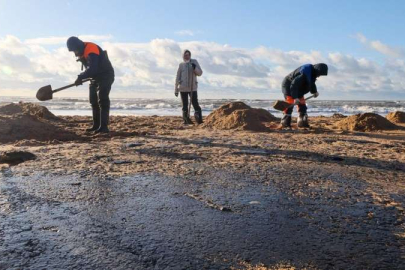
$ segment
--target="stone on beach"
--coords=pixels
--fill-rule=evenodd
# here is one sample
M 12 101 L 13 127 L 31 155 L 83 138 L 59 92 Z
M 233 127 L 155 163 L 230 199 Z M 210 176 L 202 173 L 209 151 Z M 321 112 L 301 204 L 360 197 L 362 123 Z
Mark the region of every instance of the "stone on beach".
M 23 151 L 9 151 L 0 154 L 0 163 L 5 163 L 11 165 L 16 165 L 29 160 L 34 160 L 36 159 L 36 155 L 32 154 L 31 152 Z

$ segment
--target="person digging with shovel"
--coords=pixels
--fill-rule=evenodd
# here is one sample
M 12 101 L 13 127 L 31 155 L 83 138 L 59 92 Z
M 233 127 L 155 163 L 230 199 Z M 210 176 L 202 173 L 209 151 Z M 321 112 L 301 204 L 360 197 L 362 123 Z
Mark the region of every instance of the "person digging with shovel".
M 115 77 L 113 68 L 106 51 L 102 50 L 98 45 L 90 42 L 84 42 L 76 37 L 70 37 L 67 41 L 67 47 L 70 52 L 74 52 L 75 55 L 82 64 L 82 71 L 85 66 L 85 71 L 79 74 L 75 82 L 76 86 L 82 85 L 83 81 L 90 78 L 89 95 L 90 103 L 92 107 L 93 122 L 93 126 L 85 131 L 91 132 L 93 131 L 96 133 L 109 133 L 108 123 L 109 124 L 110 103 L 109 94 Z
M 327 76 L 328 72 L 328 66 L 323 63 L 313 65 L 309 64 L 301 66 L 286 76 L 282 83 L 282 89 L 286 102 L 292 105 L 297 105 L 298 107 L 299 116 L 297 120 L 297 124 L 299 128 L 308 128 L 309 126 L 307 112 L 307 108 L 304 95 L 310 92 L 315 98 L 319 96 L 315 82 L 318 77 L 323 76 Z M 291 119 L 294 106 L 291 106 L 284 110 L 284 114 L 281 122 L 282 128 L 291 128 Z
M 175 95 L 177 98 L 180 92 L 182 103 L 183 119 L 185 125 L 192 124 L 190 117 L 190 110 L 188 98 L 190 95 L 191 102 L 194 108 L 195 114 L 194 114 L 196 122 L 199 124 L 203 123 L 202 110 L 199 104 L 198 99 L 197 89 L 198 87 L 197 76 L 201 76 L 203 72 L 197 60 L 191 58 L 191 53 L 189 50 L 185 50 L 183 54 L 183 62 L 179 64 L 179 66 L 175 82 Z

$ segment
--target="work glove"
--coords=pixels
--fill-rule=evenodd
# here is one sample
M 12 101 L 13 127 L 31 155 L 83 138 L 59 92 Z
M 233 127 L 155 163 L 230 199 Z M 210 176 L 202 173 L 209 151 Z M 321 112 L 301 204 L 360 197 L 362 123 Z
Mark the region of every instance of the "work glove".
M 299 105 L 300 104 L 300 100 L 301 99 L 297 98 L 295 99 L 294 100 L 294 105 Z
M 178 97 L 179 93 L 177 92 L 175 92 L 175 96 Z
M 192 65 L 194 71 L 196 68 L 196 64 L 194 63 L 190 64 Z
M 313 94 L 315 99 L 316 98 L 319 96 L 319 92 L 316 92 Z
M 74 83 L 76 87 L 83 84 L 82 80 L 79 76 Z

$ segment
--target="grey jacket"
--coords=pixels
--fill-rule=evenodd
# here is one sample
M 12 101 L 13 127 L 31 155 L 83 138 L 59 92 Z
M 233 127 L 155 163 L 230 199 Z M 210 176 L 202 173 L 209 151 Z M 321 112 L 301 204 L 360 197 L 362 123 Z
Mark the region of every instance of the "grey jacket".
M 193 59 L 191 59 L 188 63 L 184 62 L 180 63 L 179 66 L 177 73 L 175 84 L 175 93 L 182 92 L 186 92 L 197 91 L 198 85 L 197 76 L 201 76 L 203 72 L 197 60 Z M 193 62 L 196 66 L 195 70 L 193 70 L 192 64 Z

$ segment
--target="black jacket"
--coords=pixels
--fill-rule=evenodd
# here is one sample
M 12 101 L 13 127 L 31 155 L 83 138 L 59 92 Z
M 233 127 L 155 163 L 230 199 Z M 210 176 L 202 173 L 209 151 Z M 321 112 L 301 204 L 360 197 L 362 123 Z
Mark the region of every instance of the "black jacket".
M 93 43 L 88 42 L 84 42 L 85 46 L 83 55 L 80 60 L 86 68 L 84 72 L 79 75 L 79 78 L 83 80 L 87 78 L 98 79 L 103 77 L 110 76 L 114 77 L 114 70 L 108 56 L 107 52 L 101 49 L 100 47 Z
M 309 92 L 313 94 L 317 92 L 317 88 L 315 83 L 317 78 L 322 75 L 326 76 L 328 72 L 328 68 L 326 64 L 318 64 L 314 65 L 310 64 L 306 64 L 298 68 L 285 77 L 282 87 L 283 93 L 284 95 L 293 97 L 294 99 L 302 97 Z

